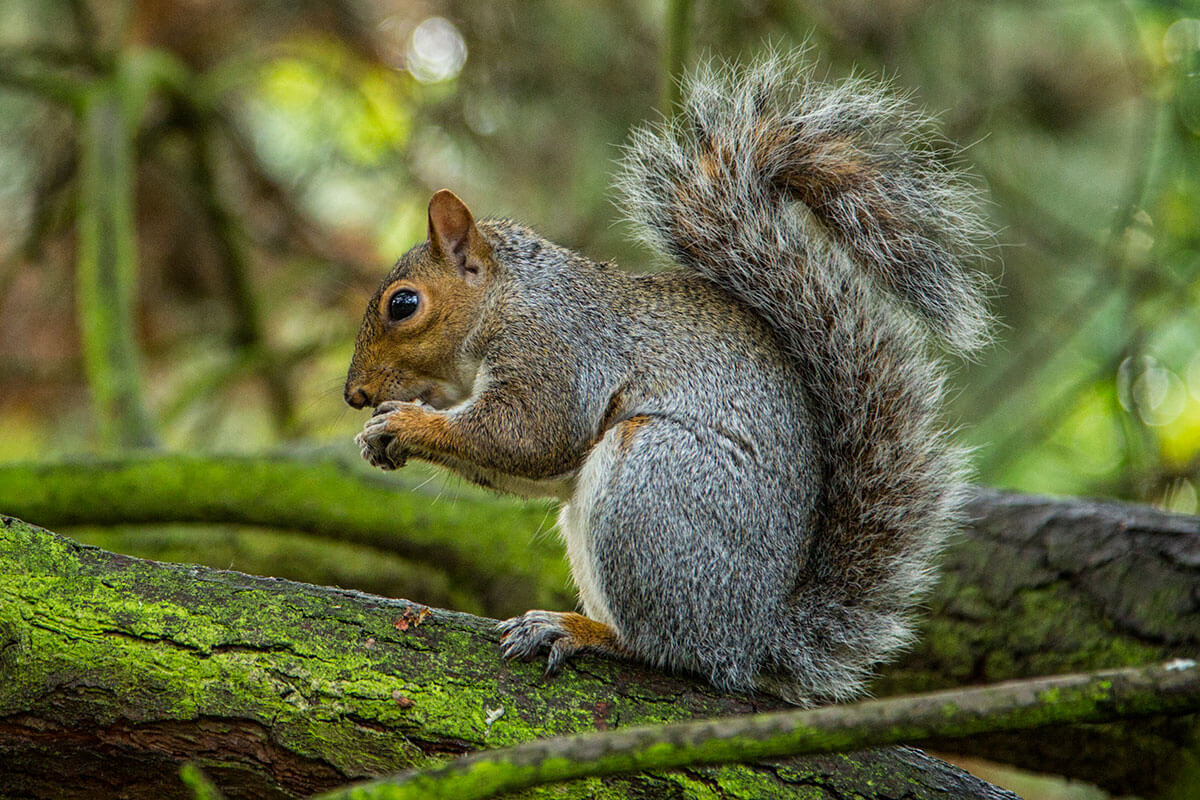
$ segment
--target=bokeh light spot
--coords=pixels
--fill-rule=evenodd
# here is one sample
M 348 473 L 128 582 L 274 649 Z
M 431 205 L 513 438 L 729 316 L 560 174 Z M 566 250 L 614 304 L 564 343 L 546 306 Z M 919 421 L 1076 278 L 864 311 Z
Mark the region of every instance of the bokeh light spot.
M 465 64 L 467 56 L 467 47 L 461 34 L 451 22 L 441 17 L 430 17 L 421 22 L 414 30 L 408 41 L 406 67 L 416 80 L 423 83 L 436 83 L 452 79 L 457 76 Z

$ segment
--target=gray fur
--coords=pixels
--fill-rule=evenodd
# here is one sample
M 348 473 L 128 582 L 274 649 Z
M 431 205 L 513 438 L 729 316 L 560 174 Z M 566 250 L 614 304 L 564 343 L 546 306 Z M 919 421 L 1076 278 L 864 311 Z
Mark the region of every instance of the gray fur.
M 803 379 L 815 430 L 814 461 L 800 467 L 821 477 L 809 553 L 784 612 L 786 618 L 759 682 L 800 699 L 841 699 L 857 693 L 872 664 L 890 656 L 911 639 L 910 607 L 933 581 L 932 558 L 959 522 L 964 461 L 936 423 L 944 379 L 914 321 L 875 287 L 914 309 L 949 345 L 968 352 L 986 341 L 988 317 L 982 298 L 982 281 L 963 265 L 979 254 L 984 227 L 973 209 L 974 194 L 926 146 L 927 119 L 864 80 L 821 86 L 792 57 L 741 69 L 702 68 L 687 86 L 686 110 L 676 122 L 635 134 L 621 180 L 628 207 L 649 241 L 759 312 L 772 326 Z
M 800 373 L 780 351 L 773 333 L 757 316 L 700 277 L 684 271 L 634 276 L 545 247 L 532 259 L 520 249 L 534 234 L 509 223 L 482 222 L 510 276 L 496 335 L 511 344 L 488 348 L 526 358 L 522 342 L 560 336 L 552 350 L 564 363 L 559 389 L 574 398 L 568 417 L 586 419 L 594 442 L 570 483 L 573 491 L 565 517 L 575 516 L 594 562 L 599 595 L 584 594 L 584 613 L 615 627 L 625 648 L 655 665 L 698 672 L 719 686 L 747 689 L 783 642 L 788 596 L 801 571 L 817 486 L 809 449 L 814 442 Z M 532 611 L 523 628 L 506 627 L 514 653 L 549 639 L 546 614 Z M 646 419 L 624 446 L 622 423 L 634 418 Z
M 984 277 L 963 267 L 981 254 L 988 230 L 977 211 L 977 192 L 943 161 L 953 154 L 935 147 L 930 119 L 879 84 L 861 78 L 832 86 L 815 81 L 797 53 L 741 68 L 714 63 L 703 64 L 685 84 L 685 110 L 666 125 L 638 130 L 629 144 L 619 183 L 631 216 L 651 244 L 729 288 L 746 279 L 737 274 L 756 267 L 783 268 L 806 261 L 814 238 L 801 216 L 783 210 L 790 200 L 805 202 L 858 267 L 916 310 L 954 348 L 968 353 L 987 343 L 990 318 L 983 301 Z M 754 304 L 793 307 L 797 288 L 776 280 L 770 285 L 737 286 L 755 292 L 786 293 Z M 705 173 L 700 155 L 719 151 L 719 172 Z M 722 270 L 721 264 L 739 265 L 742 269 Z
M 566 250 L 507 220 L 483 220 L 478 226 L 495 259 L 479 318 L 454 357 L 480 367 L 471 396 L 443 413 L 460 443 L 452 456 L 410 441 L 400 450 L 382 421 L 360 437 L 366 457 L 385 466 L 409 454 L 440 463 L 485 486 L 567 500 L 560 521 L 585 614 L 615 630 L 620 651 L 664 667 L 698 672 L 721 688 L 766 688 L 800 704 L 849 698 L 859 692 L 872 667 L 911 640 L 910 609 L 933 580 L 933 557 L 960 520 L 964 460 L 936 423 L 944 376 L 927 349 L 928 330 L 964 352 L 983 343 L 987 320 L 978 279 L 965 269 L 983 227 L 971 209 L 971 192 L 915 138 L 927 125 L 912 109 L 865 82 L 820 87 L 791 59 L 778 59 L 721 77 L 706 68 L 688 83 L 687 109 L 678 122 L 634 135 L 621 181 L 630 209 L 649 239 L 681 265 L 658 275 L 630 275 Z M 576 647 L 558 615 L 536 611 L 504 623 L 507 655 L 525 655 L 552 644 L 552 667 Z M 384 286 L 408 268 L 403 259 Z

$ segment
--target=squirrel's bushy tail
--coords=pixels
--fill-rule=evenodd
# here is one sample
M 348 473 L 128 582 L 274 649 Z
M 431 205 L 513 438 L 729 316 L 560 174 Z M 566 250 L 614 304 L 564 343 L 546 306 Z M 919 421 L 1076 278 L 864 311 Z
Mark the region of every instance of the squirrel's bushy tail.
M 650 242 L 758 311 L 774 329 L 805 378 L 818 439 L 822 488 L 806 559 L 789 611 L 788 631 L 765 666 L 761 682 L 797 700 L 843 699 L 857 693 L 872 667 L 910 640 L 910 608 L 932 581 L 932 560 L 943 540 L 959 524 L 964 461 L 936 420 L 944 383 L 939 363 L 927 352 L 927 330 L 957 351 L 969 352 L 986 342 L 988 320 L 980 278 L 965 267 L 979 252 L 985 229 L 974 209 L 974 193 L 929 145 L 929 121 L 908 104 L 865 80 L 821 85 L 794 55 L 739 69 L 703 67 L 685 84 L 685 107 L 676 120 L 637 132 L 628 148 L 620 180 L 631 214 Z

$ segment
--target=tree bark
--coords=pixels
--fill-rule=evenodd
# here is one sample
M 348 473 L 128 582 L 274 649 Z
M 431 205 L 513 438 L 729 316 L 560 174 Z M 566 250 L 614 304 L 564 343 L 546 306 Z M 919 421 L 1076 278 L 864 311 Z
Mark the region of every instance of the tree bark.
M 968 509 L 974 521 L 944 554 L 942 580 L 928 601 L 929 613 L 916 646 L 896 663 L 885 668 L 871 690 L 880 696 L 1051 674 L 1135 665 L 1200 653 L 1200 518 L 1171 514 L 1132 504 L 1038 497 L 979 490 Z M 51 526 L 88 523 L 233 522 L 294 529 L 391 550 L 448 571 L 454 582 L 481 598 L 481 608 L 501 617 L 535 607 L 572 608 L 562 551 L 552 537 L 533 534 L 548 528 L 552 511 L 466 490 L 451 500 L 439 490 L 395 491 L 418 486 L 409 476 L 372 476 L 326 457 L 248 458 L 157 455 L 112 461 L 0 466 L 0 510 Z M 1197 778 L 1200 726 L 1194 716 L 1174 719 L 983 737 L 964 743 L 944 743 L 944 749 L 1091 781 L 1113 792 L 1156 796 L 1178 782 Z
M 881 745 L 924 741 L 934 736 L 962 738 L 985 732 L 1026 731 L 1058 721 L 1074 723 L 1126 720 L 1144 715 L 1200 712 L 1200 663 L 1192 659 L 1177 659 L 1167 663 L 1082 674 L 1056 676 L 838 705 L 651 725 L 544 739 L 506 748 L 471 753 L 429 770 L 414 770 L 337 789 L 313 800 L 424 800 L 431 797 L 451 797 L 460 800 L 486 800 L 505 792 L 575 778 L 716 764 L 748 763 L 771 757 L 850 751 Z
M 632 665 L 583 657 L 552 680 L 541 677 L 542 665 L 502 663 L 492 621 L 363 594 L 195 567 L 160 564 L 89 548 L 8 517 L 0 517 L 0 797 L 186 797 L 187 791 L 175 776 L 184 761 L 200 765 L 231 798 L 297 797 L 354 779 L 432 764 L 440 757 L 557 734 L 693 717 L 743 713 L 770 705 Z M 912 749 L 888 748 L 857 753 L 594 779 L 522 794 L 529 797 L 728 797 L 1011 798 L 1008 794 Z
M 1057 499 L 979 490 L 969 506 L 973 523 L 943 556 L 943 578 L 929 602 L 930 611 L 916 646 L 885 672 L 872 688 L 880 696 L 1078 671 L 1128 666 L 1200 654 L 1200 519 L 1126 503 L 1077 499 Z M 1076 726 L 929 744 L 935 750 L 979 756 L 1039 771 L 1090 781 L 1117 795 L 1168 796 L 1179 786 L 1200 785 L 1200 719 L 1193 715 L 1116 724 Z

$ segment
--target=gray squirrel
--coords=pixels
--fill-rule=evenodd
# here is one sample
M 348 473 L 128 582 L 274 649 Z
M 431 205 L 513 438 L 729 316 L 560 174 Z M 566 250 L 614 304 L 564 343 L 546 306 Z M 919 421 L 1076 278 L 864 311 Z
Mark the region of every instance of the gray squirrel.
M 960 523 L 965 461 L 937 420 L 945 377 L 931 341 L 965 355 L 987 342 L 986 279 L 969 268 L 987 235 L 971 188 L 932 148 L 929 119 L 884 88 L 863 79 L 824 85 L 793 55 L 746 66 L 704 65 L 685 83 L 685 106 L 675 120 L 634 133 L 618 182 L 631 218 L 675 267 L 651 274 L 629 274 L 553 244 L 509 219 L 476 220 L 460 199 L 443 189 L 429 203 L 429 239 L 404 254 L 367 305 L 344 391 L 349 405 L 376 409 L 357 440 L 371 465 L 395 470 L 410 456 L 441 464 L 473 482 L 505 492 L 563 500 L 559 524 L 584 613 L 535 610 L 501 623 L 505 657 L 530 657 L 547 648 L 549 672 L 579 650 L 593 650 L 698 674 L 725 690 L 764 690 L 801 705 L 845 700 L 859 693 L 874 667 L 911 641 L 913 606 L 934 580 L 934 556 Z

